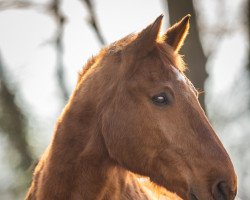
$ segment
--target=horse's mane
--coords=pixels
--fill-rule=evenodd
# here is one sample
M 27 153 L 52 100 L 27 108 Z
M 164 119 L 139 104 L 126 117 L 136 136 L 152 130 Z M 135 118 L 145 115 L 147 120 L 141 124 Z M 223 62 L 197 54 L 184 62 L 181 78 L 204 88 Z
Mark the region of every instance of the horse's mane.
M 139 34 L 130 34 L 125 37 L 117 41 L 112 43 L 108 46 L 103 48 L 97 55 L 91 57 L 83 67 L 81 71 L 79 72 L 78 81 L 78 83 L 81 79 L 89 70 L 94 65 L 104 57 L 108 54 L 112 53 L 116 53 L 120 51 L 129 44 L 135 40 L 138 35 Z M 163 39 L 159 38 L 157 41 L 157 47 L 162 59 L 163 63 L 167 62 L 168 64 L 170 61 L 171 65 L 172 65 L 182 72 L 186 71 L 186 65 L 182 58 L 183 57 L 177 53 L 179 52 L 174 52 L 170 46 L 161 41 Z
M 135 34 L 131 34 L 117 41 L 112 43 L 108 46 L 103 48 L 97 55 L 91 57 L 83 67 L 81 71 L 79 72 L 78 81 L 78 83 L 81 79 L 91 67 L 104 57 L 106 55 L 110 53 L 116 53 L 120 51 L 126 46 L 130 43 L 135 39 L 137 35 Z

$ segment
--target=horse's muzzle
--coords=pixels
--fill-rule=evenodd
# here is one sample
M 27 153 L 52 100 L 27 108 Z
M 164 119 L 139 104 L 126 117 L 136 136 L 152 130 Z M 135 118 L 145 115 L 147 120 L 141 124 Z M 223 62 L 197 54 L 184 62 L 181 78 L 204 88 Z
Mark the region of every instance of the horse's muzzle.
M 212 193 L 215 200 L 232 200 L 235 198 L 237 191 L 235 187 L 235 189 L 231 187 L 232 186 L 224 181 L 222 181 L 220 182 L 215 184 L 212 189 Z

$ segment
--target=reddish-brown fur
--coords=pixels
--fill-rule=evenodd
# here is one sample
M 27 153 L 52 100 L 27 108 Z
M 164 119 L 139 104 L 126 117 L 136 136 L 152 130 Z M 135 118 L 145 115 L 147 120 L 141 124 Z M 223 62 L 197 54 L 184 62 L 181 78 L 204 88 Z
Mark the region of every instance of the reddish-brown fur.
M 195 199 L 206 200 L 233 200 L 236 192 L 236 178 L 233 166 L 223 146 L 214 132 L 198 102 L 196 91 L 188 80 L 179 80 L 176 70 L 183 75 L 184 64 L 178 53 L 186 36 L 189 26 L 189 16 L 187 16 L 174 26 L 161 38 L 158 33 L 161 25 L 162 15 L 155 22 L 138 34 L 130 35 L 102 50 L 100 54 L 90 60 L 80 74 L 77 86 L 56 125 L 54 135 L 51 143 L 41 159 L 35 170 L 32 184 L 26 196 L 26 200 L 112 200 L 177 199 L 181 198 L 187 200 Z M 152 101 L 152 97 L 164 91 L 170 99 L 168 104 L 164 106 L 155 105 Z M 148 177 L 157 187 L 148 181 L 144 182 L 140 181 L 139 175 Z M 167 190 L 174 192 L 171 195 Z

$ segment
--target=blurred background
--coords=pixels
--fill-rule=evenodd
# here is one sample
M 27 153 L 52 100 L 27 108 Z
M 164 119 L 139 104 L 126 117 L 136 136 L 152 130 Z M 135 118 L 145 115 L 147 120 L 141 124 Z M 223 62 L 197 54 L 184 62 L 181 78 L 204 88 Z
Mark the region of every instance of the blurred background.
M 237 171 L 238 179 L 238 199 L 250 200 L 250 92 L 250 0 L 150 0 L 104 0 L 0 0 L 0 200 L 7 200 L 22 199 L 31 181 L 32 170 L 50 141 L 55 121 L 65 104 L 77 81 L 77 75 L 88 58 L 97 53 L 100 48 L 132 32 L 139 31 L 153 21 L 158 16 L 163 13 L 165 15 L 164 20 L 163 31 L 171 24 L 176 22 L 189 12 L 192 16 L 190 33 L 181 52 L 189 67 L 187 74 L 197 88 L 201 91 L 200 101 L 215 129 L 230 155 Z

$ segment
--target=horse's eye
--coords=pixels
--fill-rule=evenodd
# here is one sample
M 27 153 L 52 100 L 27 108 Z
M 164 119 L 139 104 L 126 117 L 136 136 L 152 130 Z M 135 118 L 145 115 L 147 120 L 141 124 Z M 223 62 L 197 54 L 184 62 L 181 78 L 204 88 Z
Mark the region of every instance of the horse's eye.
M 166 93 L 160 93 L 160 94 L 153 96 L 152 99 L 153 103 L 159 106 L 163 106 L 169 104 L 169 99 Z

